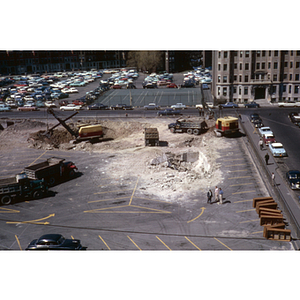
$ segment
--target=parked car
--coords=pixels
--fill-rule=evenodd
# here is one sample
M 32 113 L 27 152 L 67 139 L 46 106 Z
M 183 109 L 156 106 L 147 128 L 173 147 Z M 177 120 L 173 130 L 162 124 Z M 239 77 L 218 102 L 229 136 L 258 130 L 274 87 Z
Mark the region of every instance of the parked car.
M 46 101 L 45 104 L 45 106 L 51 108 L 55 108 L 56 106 L 55 102 L 51 101 Z
M 38 100 L 37 102 L 36 100 L 36 107 L 41 108 L 45 107 L 45 105 L 43 101 Z
M 79 250 L 83 249 L 80 240 L 76 239 L 66 239 L 60 234 L 46 234 L 37 239 L 36 239 L 30 242 L 30 243 L 25 250 Z
M 246 103 L 243 105 L 247 108 L 258 108 L 261 106 L 259 104 L 253 101 L 254 102 Z
M 224 104 L 220 104 L 220 107 L 225 108 L 238 108 L 238 104 L 232 102 L 228 102 Z
M 275 136 L 272 134 L 264 134 L 263 138 L 263 142 L 266 143 L 264 144 L 268 146 L 270 143 L 275 143 L 276 141 Z
M 260 127 L 258 131 L 260 136 L 263 137 L 264 134 L 273 134 L 273 133 L 270 127 Z
M 275 157 L 281 157 L 288 156 L 286 151 L 283 146 L 282 143 L 277 142 L 275 143 L 271 143 L 269 144 L 269 148 L 271 152 L 271 154 Z
M 182 103 L 176 103 L 175 105 L 171 105 L 171 108 L 174 109 L 186 109 L 187 108 L 186 105 L 185 105 Z
M 3 111 L 1 112 L 6 111 L 11 111 L 11 107 L 5 104 L 0 104 L 0 112 Z
M 82 107 L 81 105 L 69 104 L 65 106 L 61 106 L 60 109 L 60 110 L 65 111 L 77 111 L 83 108 Z
M 143 84 L 142 84 L 144 89 L 147 88 L 147 89 L 150 88 L 157 88 L 157 84 L 154 82 L 143 82 Z
M 298 113 L 299 112 L 292 112 L 288 114 L 288 116 L 291 122 L 298 126 L 300 125 L 300 117 Z
M 174 83 L 169 83 L 167 86 L 167 88 L 178 88 L 178 86 Z
M 286 173 L 286 178 L 289 184 L 291 189 L 300 189 L 300 171 L 298 170 L 291 170 Z
M 256 119 L 260 119 L 260 116 L 256 113 L 252 114 L 251 113 L 250 117 L 249 117 L 251 122 L 254 123 L 252 122 Z
M 209 88 L 209 87 L 206 83 L 202 83 L 202 89 L 204 90 L 208 90 Z
M 108 106 L 101 103 L 95 103 L 90 105 L 86 108 L 89 110 L 104 110 L 108 109 Z
M 259 128 L 264 127 L 262 119 L 260 117 L 258 118 L 253 119 L 253 122 L 252 122 L 254 126 L 254 127 Z
M 144 106 L 145 110 L 155 110 L 160 109 L 160 106 L 155 104 L 156 103 L 149 103 L 148 105 Z
M 182 112 L 179 110 L 175 110 L 171 108 L 167 108 L 167 109 L 159 111 L 156 113 L 160 116 L 169 115 L 175 116 L 176 115 L 182 115 Z
M 17 108 L 18 111 L 36 111 L 39 109 L 35 106 L 33 106 L 26 104 L 24 106 L 20 107 Z
M 278 107 L 298 107 L 300 106 L 300 102 L 290 101 L 286 101 L 284 102 L 278 102 Z
M 125 105 L 126 104 L 115 104 L 117 105 L 113 105 L 109 108 L 112 110 L 123 110 Z

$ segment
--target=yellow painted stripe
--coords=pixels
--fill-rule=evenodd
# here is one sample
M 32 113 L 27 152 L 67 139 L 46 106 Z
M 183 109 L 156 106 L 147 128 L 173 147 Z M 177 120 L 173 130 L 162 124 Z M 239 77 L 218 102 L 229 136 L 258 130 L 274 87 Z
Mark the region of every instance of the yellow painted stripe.
M 108 199 L 104 199 L 98 200 L 88 201 L 88 203 L 101 202 L 110 201 L 122 199 L 126 199 L 130 197 L 128 196 L 126 197 L 114 198 Z
M 256 231 L 258 232 L 254 232 L 250 234 L 258 234 L 259 233 L 260 234 L 264 232 L 262 231 Z
M 101 236 L 99 234 L 99 237 L 109 250 L 112 250 L 110 248 Z
M 236 186 L 241 186 L 255 184 L 252 182 L 253 183 L 249 182 L 251 183 L 243 183 L 230 185 L 231 187 Z
M 15 237 L 19 246 L 19 247 L 22 252 L 22 249 L 18 238 L 16 234 Z
M 243 200 L 235 201 L 234 203 L 248 202 L 253 201 L 253 199 L 248 199 L 250 200 Z
M 248 178 L 252 178 L 252 176 L 240 176 L 236 177 L 232 177 L 227 179 L 235 179 Z
M 143 250 L 141 249 L 140 249 L 136 243 L 128 236 L 127 236 L 134 245 L 141 251 Z
M 172 251 L 160 238 L 156 236 L 157 239 L 167 248 L 171 251 Z
M 193 219 L 189 221 L 186 222 L 189 223 L 195 220 L 202 215 L 204 211 L 206 208 L 204 207 L 200 208 L 202 209 L 202 211 L 198 216 Z
M 231 170 L 226 172 L 230 173 L 239 172 L 249 171 L 246 169 L 242 170 L 238 170 L 232 171 Z
M 240 192 L 232 193 L 232 195 L 239 194 L 247 193 L 254 192 L 255 192 L 255 190 L 249 190 L 251 191 L 246 191 Z
M 0 214 L 1 212 L 8 213 L 19 213 L 20 211 L 7 208 L 1 207 L 0 208 Z
M 216 240 L 220 243 L 227 248 L 232 251 L 233 250 L 226 245 L 216 238 L 213 238 Z
M 253 208 L 253 209 L 244 210 L 240 211 L 236 211 L 236 213 L 246 212 L 251 211 L 257 210 Z
M 186 239 L 194 246 L 200 251 L 202 250 L 197 246 L 185 236 Z
M 139 176 L 138 178 L 134 189 L 130 200 L 129 205 L 131 205 L 134 194 L 136 190 L 139 179 Z
M 253 219 L 255 220 L 250 220 L 239 222 L 240 224 L 243 223 L 256 222 L 261 220 L 259 219 Z

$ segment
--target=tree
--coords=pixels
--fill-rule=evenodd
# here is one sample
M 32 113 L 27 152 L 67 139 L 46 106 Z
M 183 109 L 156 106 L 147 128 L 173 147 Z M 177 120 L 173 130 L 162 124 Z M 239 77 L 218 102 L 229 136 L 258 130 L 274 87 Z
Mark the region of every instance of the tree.
M 159 71 L 164 69 L 164 51 L 130 51 L 128 54 L 128 58 L 125 64 L 129 67 L 135 67 L 138 69 L 136 70 L 146 71 L 150 72 L 150 73 Z

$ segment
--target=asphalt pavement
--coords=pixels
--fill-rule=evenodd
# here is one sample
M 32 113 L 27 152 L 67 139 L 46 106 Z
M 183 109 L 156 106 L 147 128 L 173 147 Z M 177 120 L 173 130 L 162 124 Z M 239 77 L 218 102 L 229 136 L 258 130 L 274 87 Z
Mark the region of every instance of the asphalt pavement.
M 298 239 L 300 234 L 300 210 L 299 199 L 297 199 L 297 195 L 289 188 L 283 175 L 280 171 L 280 162 L 275 158 L 272 155 L 268 149 L 264 144 L 264 150 L 260 150 L 258 142 L 259 144 L 260 137 L 258 133 L 258 130 L 254 128 L 249 119 L 247 115 L 242 115 L 242 119 L 241 124 L 242 129 L 247 136 L 252 147 L 254 156 L 257 158 L 256 163 L 258 167 L 261 172 L 261 176 L 265 183 L 270 195 L 275 199 L 283 213 L 288 217 L 289 221 L 289 226 L 292 231 L 292 237 L 294 238 L 299 250 L 299 243 Z M 265 155 L 268 151 L 269 155 L 269 161 L 267 166 L 265 160 Z M 272 183 L 271 176 L 273 172 L 275 175 L 275 187 Z

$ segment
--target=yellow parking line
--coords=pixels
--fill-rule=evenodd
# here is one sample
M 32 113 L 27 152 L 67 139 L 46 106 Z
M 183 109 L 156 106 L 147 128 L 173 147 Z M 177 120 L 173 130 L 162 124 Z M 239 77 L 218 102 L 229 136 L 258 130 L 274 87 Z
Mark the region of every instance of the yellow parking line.
M 202 250 L 197 246 L 185 236 L 186 239 L 194 246 L 200 251 Z
M 125 197 L 121 197 L 117 198 L 105 199 L 98 200 L 88 201 L 88 203 L 101 202 L 110 201 L 114 200 L 125 199 L 129 198 L 129 196 Z
M 19 247 L 22 252 L 22 249 L 18 238 L 16 234 L 15 237 L 19 246 Z
M 255 220 L 250 220 L 239 222 L 240 224 L 243 223 L 256 222 L 261 220 L 259 219 L 253 219 Z
M 236 177 L 232 177 L 227 179 L 235 179 L 248 178 L 252 178 L 252 176 L 240 176 Z
M 167 248 L 171 251 L 172 251 L 160 238 L 156 236 L 157 239 Z
M 253 199 L 248 199 L 250 200 L 241 200 L 233 202 L 234 203 L 248 202 L 253 201 Z
M 253 183 L 249 182 L 251 183 L 243 183 L 230 185 L 231 187 L 235 186 L 239 186 L 248 185 L 255 184 L 252 182 Z
M 246 212 L 250 211 L 254 211 L 257 209 L 254 208 L 252 209 L 244 210 L 240 211 L 236 211 L 236 213 Z
M 250 234 L 256 234 L 260 233 L 260 234 L 264 232 L 262 231 L 256 231 L 258 232 L 254 232 Z
M 109 250 L 112 250 L 110 248 L 101 236 L 99 234 L 99 237 Z
M 138 178 L 135 186 L 130 200 L 129 205 L 131 205 L 132 200 L 137 187 L 137 185 L 139 180 L 139 176 Z
M 232 251 L 233 250 L 226 245 L 216 238 L 213 238 L 216 240 L 220 243 L 227 248 Z
M 254 192 L 255 192 L 255 190 L 249 190 L 251 191 L 246 191 L 240 192 L 232 193 L 232 195 L 239 194 L 247 193 Z
M 246 169 L 242 169 L 244 170 L 238 170 L 230 171 L 232 170 L 228 171 L 227 172 L 227 173 L 231 173 L 240 172 L 249 171 Z
M 140 249 L 136 243 L 128 236 L 127 236 L 134 245 L 141 251 L 143 250 L 141 249 Z

